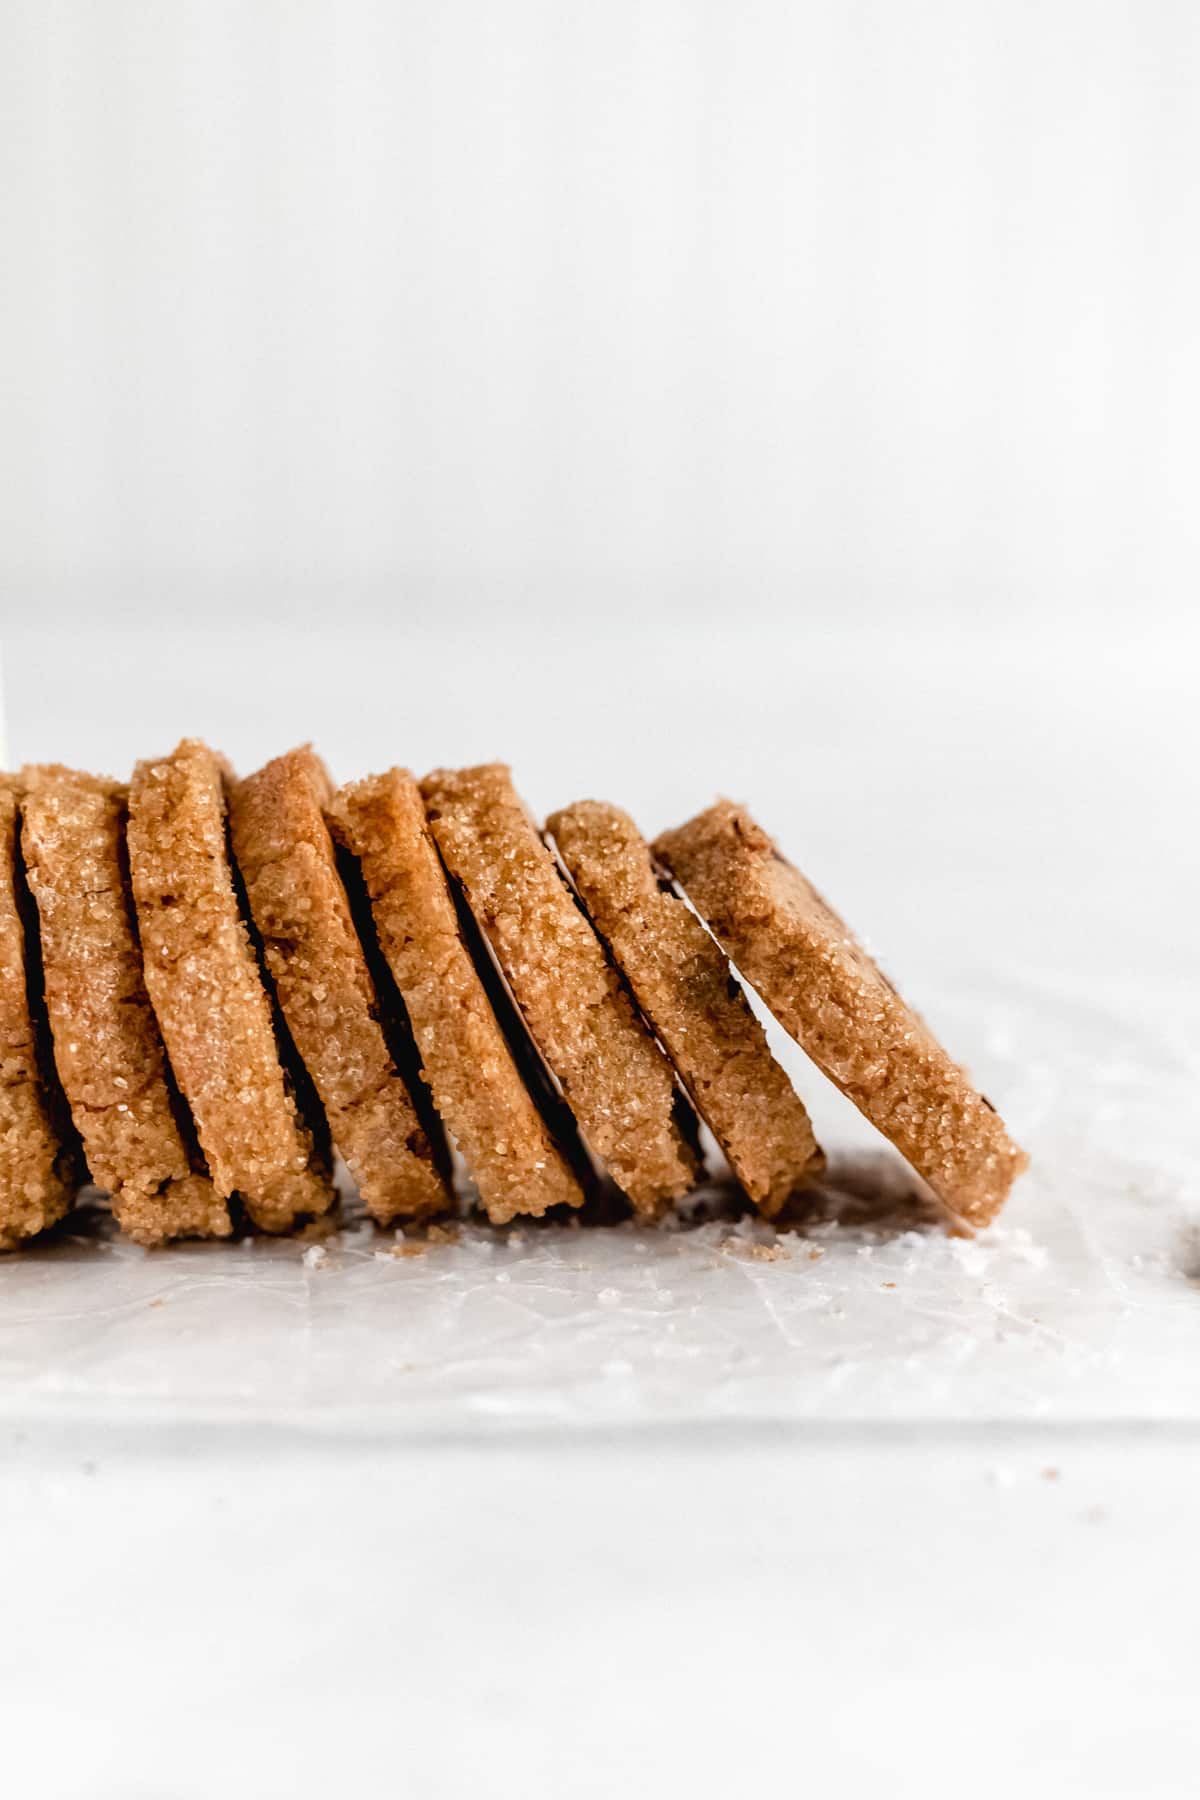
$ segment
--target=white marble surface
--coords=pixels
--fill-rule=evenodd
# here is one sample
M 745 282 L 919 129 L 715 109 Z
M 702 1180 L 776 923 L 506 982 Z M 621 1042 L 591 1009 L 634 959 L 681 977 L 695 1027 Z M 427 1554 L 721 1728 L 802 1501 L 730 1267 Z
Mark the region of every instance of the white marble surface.
M 409 1258 L 353 1227 L 322 1243 L 135 1251 L 90 1228 L 0 1268 L 0 1499 L 9 1531 L 0 1681 L 8 1760 L 31 1795 L 365 1794 L 713 1792 L 818 1779 L 843 1791 L 1185 1793 L 1196 1753 L 1197 1628 L 1188 1599 L 1200 1486 L 1200 1221 L 1194 819 L 1197 736 L 1185 644 L 964 636 L 797 634 L 774 645 L 766 684 L 737 643 L 646 637 L 634 660 L 601 630 L 541 642 L 532 687 L 497 686 L 499 644 L 459 657 L 455 707 L 433 679 L 452 651 L 446 636 L 378 633 L 366 658 L 339 644 L 241 633 L 235 655 L 200 632 L 133 647 L 84 631 L 59 653 L 52 705 L 43 702 L 50 641 L 28 628 L 5 643 L 15 751 L 122 767 L 186 729 L 202 729 L 242 763 L 311 734 L 345 775 L 375 763 L 509 753 L 539 809 L 591 790 L 626 802 L 653 829 L 726 789 L 747 797 L 855 921 L 1010 1119 L 1035 1161 L 997 1228 L 971 1241 L 914 1214 L 898 1167 L 795 1053 L 788 1053 L 836 1162 L 822 1220 L 782 1235 L 724 1218 L 667 1232 L 479 1231 Z M 146 701 L 134 712 L 95 703 L 133 672 Z

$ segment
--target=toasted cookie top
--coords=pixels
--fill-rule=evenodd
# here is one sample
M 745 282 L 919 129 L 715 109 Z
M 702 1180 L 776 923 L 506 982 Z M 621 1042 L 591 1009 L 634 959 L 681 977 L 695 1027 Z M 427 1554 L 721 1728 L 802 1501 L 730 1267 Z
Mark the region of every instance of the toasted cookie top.
M 474 1179 L 483 1204 L 493 1222 L 504 1223 L 519 1214 L 540 1216 L 556 1205 L 577 1207 L 584 1196 L 579 1182 L 528 1089 L 464 937 L 464 928 L 426 819 L 417 783 L 407 770 L 395 769 L 341 789 L 329 812 L 334 832 L 359 862 L 370 899 L 380 947 L 402 995 L 434 1100 Z
M 128 838 L 130 868 L 148 987 L 175 1075 L 189 1104 L 216 1189 L 224 1198 L 237 1191 L 253 1220 L 265 1230 L 287 1230 L 301 1218 L 325 1212 L 334 1199 L 319 1117 L 304 1115 L 282 1059 L 284 1054 L 256 952 L 239 904 L 227 843 L 226 792 L 229 767 L 199 740 L 184 740 L 170 756 L 137 764 L 130 788 Z
M 227 1205 L 214 1191 L 181 1128 L 181 1105 L 170 1089 L 161 1035 L 146 987 L 125 864 L 126 790 L 118 783 L 55 765 L 26 769 L 21 837 L 30 887 L 38 909 L 46 1004 L 57 1067 L 95 1184 L 109 1191 L 114 1214 L 127 1234 L 148 1245 L 187 1235 L 228 1235 L 232 1228 Z
M 426 1217 L 447 1209 L 449 1162 L 437 1120 L 428 1105 L 418 1110 L 419 1072 L 411 1048 L 401 1072 L 396 1031 L 385 1033 L 382 1008 L 338 868 L 323 810 L 333 791 L 326 769 L 309 746 L 279 756 L 232 788 L 230 813 L 233 846 L 266 962 L 293 1040 L 317 1088 L 336 1142 L 371 1214 L 381 1222 Z
M 627 979 L 644 1014 L 669 1053 L 697 1109 L 714 1134 L 739 1181 L 766 1216 L 774 1216 L 793 1193 L 813 1179 L 824 1166 L 805 1107 L 773 1055 L 722 950 L 680 898 L 658 878 L 649 847 L 628 814 L 611 805 L 586 800 L 552 814 L 546 825 L 594 926 Z
M 835 913 L 743 807 L 723 799 L 687 823 L 658 837 L 653 849 L 786 1030 L 908 1160 L 949 1210 L 970 1224 L 984 1225 L 996 1215 L 1027 1159 L 1009 1137 L 1000 1118 Z
M 19 848 L 19 783 L 14 776 L 0 774 L 0 1250 L 9 1249 L 56 1223 L 68 1210 L 84 1173 L 76 1141 L 54 1071 L 45 1024 L 36 1014 L 40 977 L 37 933 Z
M 467 769 L 434 771 L 420 783 L 427 814 L 442 856 L 486 935 L 532 1035 L 589 1144 L 640 1214 L 655 1217 L 695 1183 L 699 1159 L 684 1127 L 691 1114 L 682 1107 L 670 1066 L 644 1025 L 590 924 L 574 899 L 512 783 L 507 766 L 492 764 Z

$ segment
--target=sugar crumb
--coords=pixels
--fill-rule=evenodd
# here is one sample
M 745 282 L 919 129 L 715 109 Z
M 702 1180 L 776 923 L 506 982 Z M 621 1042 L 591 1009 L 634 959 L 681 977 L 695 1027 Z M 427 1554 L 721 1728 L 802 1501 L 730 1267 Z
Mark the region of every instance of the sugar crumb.
M 791 1259 L 792 1252 L 777 1241 L 766 1243 L 732 1235 L 728 1235 L 718 1242 L 717 1249 L 748 1259 L 767 1262 Z

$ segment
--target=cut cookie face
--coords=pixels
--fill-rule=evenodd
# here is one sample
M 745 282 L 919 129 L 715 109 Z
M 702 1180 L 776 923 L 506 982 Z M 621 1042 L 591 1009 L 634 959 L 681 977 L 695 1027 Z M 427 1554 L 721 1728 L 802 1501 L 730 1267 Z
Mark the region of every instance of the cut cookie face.
M 482 928 L 537 1047 L 572 1110 L 587 1143 L 641 1216 L 655 1218 L 695 1184 L 699 1160 L 687 1130 L 692 1115 L 682 1102 L 669 1064 L 646 1027 L 513 787 L 507 766 L 494 764 L 459 771 L 437 770 L 420 783 L 427 817 L 445 863 Z
M 724 799 L 678 829 L 665 832 L 655 841 L 654 853 L 682 887 L 737 966 L 786 1029 L 818 1065 L 896 1147 L 951 1212 L 970 1225 L 984 1225 L 994 1218 L 1028 1158 L 1010 1139 L 999 1116 L 900 996 L 837 916 L 744 809 Z
M 642 1012 L 667 1050 L 699 1114 L 709 1126 L 743 1188 L 766 1216 L 775 1216 L 793 1192 L 811 1182 L 825 1166 L 806 1109 L 775 1057 L 722 951 L 684 902 L 657 877 L 649 847 L 628 815 L 613 806 L 586 800 L 551 815 L 546 826 L 593 924 L 628 982 Z
M 436 1116 L 427 1104 L 420 1115 L 413 1095 L 420 1077 L 410 1043 L 402 1056 L 397 1022 L 385 1033 L 382 1009 L 339 871 L 323 811 L 333 792 L 325 767 L 308 746 L 281 756 L 233 787 L 231 798 L 232 843 L 270 975 L 292 1038 L 316 1086 L 337 1145 L 371 1215 L 381 1223 L 431 1217 L 450 1206 L 449 1157 Z
M 402 996 L 433 1099 L 477 1186 L 482 1204 L 493 1223 L 504 1223 L 519 1215 L 542 1216 L 555 1205 L 580 1206 L 583 1189 L 527 1088 L 464 939 L 461 922 L 425 814 L 417 784 L 408 770 L 397 769 L 342 788 L 328 811 L 334 835 L 358 864 L 369 896 L 379 946 Z
M 191 1125 L 170 1086 L 160 1032 L 146 988 L 125 863 L 126 792 L 121 785 L 57 766 L 24 770 L 21 841 L 30 889 L 37 904 L 47 1010 L 57 1068 L 94 1184 L 109 1192 L 113 1213 L 125 1233 L 147 1246 L 186 1236 L 227 1236 L 233 1229 L 227 1204 L 215 1191 L 185 1133 Z
M 19 784 L 12 776 L 0 775 L 0 1250 L 8 1250 L 53 1225 L 69 1211 L 79 1184 L 86 1179 L 74 1134 L 53 1066 L 44 1019 L 40 1015 L 41 978 L 38 937 L 19 847 Z
M 227 845 L 226 788 L 231 777 L 226 765 L 202 742 L 185 739 L 169 757 L 138 763 L 130 788 L 128 832 L 129 861 L 147 986 L 174 1075 L 192 1113 L 214 1186 L 223 1199 L 237 1192 L 254 1224 L 277 1233 L 328 1210 L 334 1199 L 323 1122 L 284 1067 L 285 1045 L 240 905 Z

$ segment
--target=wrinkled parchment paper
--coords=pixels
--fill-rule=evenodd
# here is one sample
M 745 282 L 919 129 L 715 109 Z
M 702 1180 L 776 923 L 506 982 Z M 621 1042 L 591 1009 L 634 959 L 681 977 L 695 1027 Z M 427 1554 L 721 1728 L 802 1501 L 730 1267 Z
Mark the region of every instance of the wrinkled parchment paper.
M 1190 1049 L 1075 1001 L 1010 984 L 941 998 L 926 1010 L 997 1101 L 1035 1160 L 997 1226 L 975 1238 L 950 1232 L 920 1196 L 898 1159 L 863 1128 L 843 1143 L 826 1133 L 832 1169 L 812 1214 L 779 1231 L 739 1212 L 719 1182 L 701 1197 L 693 1218 L 662 1228 L 462 1225 L 456 1241 L 403 1240 L 353 1219 L 321 1237 L 143 1251 L 119 1239 L 101 1209 L 0 1266 L 0 1416 L 7 1420 L 270 1426 L 386 1434 L 465 1434 L 528 1427 L 613 1427 L 724 1419 L 758 1421 L 1200 1420 L 1200 1202 L 1197 1178 L 1197 1066 Z M 806 1094 L 821 1080 L 797 1055 L 793 1069 Z

